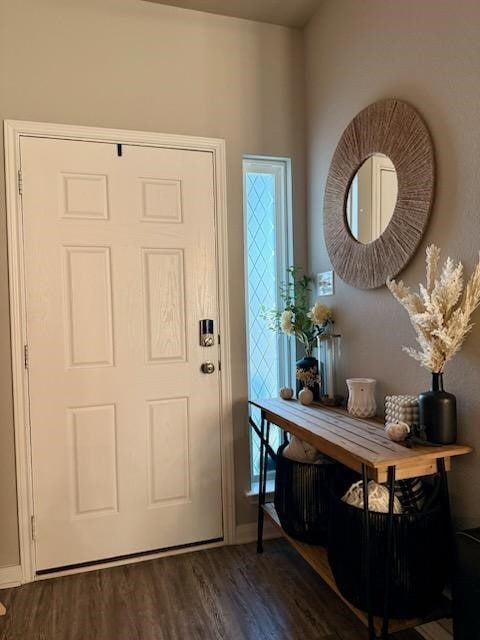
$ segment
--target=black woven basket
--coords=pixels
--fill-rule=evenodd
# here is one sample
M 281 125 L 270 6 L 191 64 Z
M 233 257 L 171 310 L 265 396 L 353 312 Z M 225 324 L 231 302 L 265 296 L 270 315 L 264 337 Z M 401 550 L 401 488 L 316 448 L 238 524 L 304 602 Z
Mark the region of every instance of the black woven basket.
M 404 618 L 424 616 L 437 604 L 448 575 L 449 526 L 439 499 L 439 490 L 437 486 L 429 502 L 431 506 L 425 511 L 393 514 L 393 551 L 390 564 L 390 603 L 389 610 L 391 617 Z M 365 534 L 363 509 L 344 503 L 336 493 L 331 504 L 328 557 L 331 568 L 340 592 L 345 598 L 359 609 L 366 610 L 367 606 L 365 564 Z M 383 616 L 386 561 L 387 513 L 370 512 L 370 532 L 372 567 L 372 606 L 374 614 Z
M 313 544 L 326 544 L 328 533 L 329 504 L 332 488 L 332 481 L 336 465 L 332 462 L 317 464 L 297 462 L 284 457 L 282 453 L 287 443 L 278 448 L 276 467 L 274 504 L 283 530 L 292 537 Z

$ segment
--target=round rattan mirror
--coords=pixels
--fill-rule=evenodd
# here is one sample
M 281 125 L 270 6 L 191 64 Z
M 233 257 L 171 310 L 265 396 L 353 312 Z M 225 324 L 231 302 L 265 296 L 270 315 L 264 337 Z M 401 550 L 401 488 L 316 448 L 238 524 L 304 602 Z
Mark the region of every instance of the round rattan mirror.
M 431 138 L 424 122 L 413 107 L 396 99 L 387 99 L 370 105 L 358 114 L 346 128 L 337 146 L 330 167 L 324 196 L 324 231 L 328 253 L 336 273 L 348 283 L 358 288 L 369 289 L 384 285 L 388 277 L 394 277 L 403 269 L 413 255 L 424 233 L 433 201 L 434 183 L 434 159 Z M 359 169 L 368 157 L 380 154 L 389 158 L 395 167 L 398 187 L 394 211 L 384 231 L 373 242 L 363 243 L 358 241 L 352 234 L 347 217 L 347 201 L 351 184 Z

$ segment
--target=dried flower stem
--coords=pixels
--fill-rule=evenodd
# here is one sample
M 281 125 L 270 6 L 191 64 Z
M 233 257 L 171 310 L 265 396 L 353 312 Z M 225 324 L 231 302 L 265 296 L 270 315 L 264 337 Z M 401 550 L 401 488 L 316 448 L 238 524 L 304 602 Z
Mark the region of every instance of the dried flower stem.
M 312 387 L 316 384 L 319 384 L 320 380 L 316 367 L 312 367 L 308 369 L 304 369 L 296 368 L 296 379 L 302 383 L 304 387 Z
M 393 295 L 407 311 L 415 331 L 420 349 L 402 347 L 406 352 L 431 372 L 442 373 L 446 364 L 459 350 L 473 325 L 470 320 L 472 313 L 480 303 L 480 259 L 467 285 L 462 299 L 463 283 L 463 265 L 459 262 L 456 266 L 450 256 L 446 260 L 441 271 L 439 271 L 440 249 L 434 245 L 430 245 L 426 251 L 426 285 L 419 284 L 419 294 L 411 293 L 409 288 L 402 281 L 388 280 L 386 284 Z

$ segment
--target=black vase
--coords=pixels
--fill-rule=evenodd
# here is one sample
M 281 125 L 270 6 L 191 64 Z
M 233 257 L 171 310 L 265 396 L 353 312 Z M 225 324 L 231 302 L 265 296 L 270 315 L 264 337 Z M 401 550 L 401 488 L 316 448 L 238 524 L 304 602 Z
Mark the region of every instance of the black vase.
M 419 415 L 420 425 L 426 429 L 427 441 L 442 444 L 450 444 L 455 443 L 457 436 L 456 403 L 456 399 L 454 395 L 443 390 L 443 373 L 432 373 L 432 387 L 430 391 L 423 392 L 419 396 Z
M 308 370 L 314 367 L 316 375 L 318 375 L 318 361 L 315 357 L 311 356 L 305 356 L 296 362 L 296 368 L 302 370 Z M 320 393 L 319 384 L 315 383 L 313 387 L 310 387 L 313 393 L 313 400 L 320 400 Z M 303 387 L 303 385 L 298 379 L 296 382 L 296 394 L 298 399 L 299 393 Z

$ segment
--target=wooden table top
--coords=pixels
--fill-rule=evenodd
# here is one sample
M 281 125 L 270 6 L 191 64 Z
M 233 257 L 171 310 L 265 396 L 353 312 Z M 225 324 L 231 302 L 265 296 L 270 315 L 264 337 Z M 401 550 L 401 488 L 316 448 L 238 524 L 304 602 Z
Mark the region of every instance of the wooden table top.
M 437 471 L 437 459 L 444 458 L 446 469 L 449 471 L 452 457 L 467 454 L 473 450 L 470 446 L 459 444 L 432 446 L 416 445 L 410 448 L 390 440 L 384 431 L 382 422 L 378 419 L 362 419 L 351 416 L 343 409 L 316 405 L 304 406 L 296 400 L 283 400 L 279 398 L 249 402 L 252 406 L 258 407 L 269 422 L 274 424 L 314 446 L 320 451 L 357 472 L 361 472 L 362 465 L 367 465 L 369 477 L 379 482 L 386 482 L 388 466 L 396 466 L 396 480 L 432 474 Z

